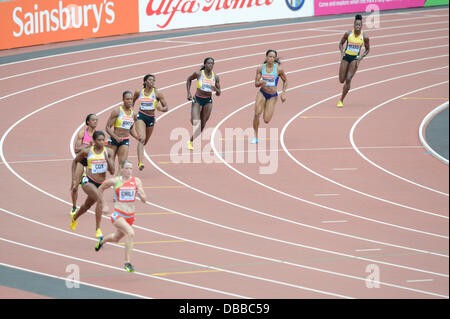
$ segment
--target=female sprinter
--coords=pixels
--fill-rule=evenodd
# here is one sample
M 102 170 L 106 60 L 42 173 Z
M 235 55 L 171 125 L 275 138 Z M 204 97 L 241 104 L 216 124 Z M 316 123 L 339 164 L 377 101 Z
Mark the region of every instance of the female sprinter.
M 139 141 L 143 141 L 142 136 L 138 136 L 134 128 L 133 95 L 132 91 L 125 91 L 123 94 L 123 105 L 116 108 L 112 111 L 106 125 L 106 131 L 111 137 L 111 156 L 114 163 L 117 154 L 119 164 L 128 158 L 129 146 L 129 136 L 130 134 Z
M 274 113 L 276 103 L 278 99 L 277 85 L 280 77 L 283 81 L 283 85 L 282 92 L 280 96 L 282 102 L 284 103 L 286 99 L 285 93 L 287 86 L 287 78 L 285 73 L 277 56 L 277 52 L 274 50 L 268 50 L 266 53 L 266 58 L 263 65 L 257 66 L 255 81 L 255 87 L 260 87 L 260 89 L 257 93 L 255 103 L 255 111 L 253 121 L 253 128 L 255 133 L 255 137 L 251 142 L 251 144 L 258 143 L 258 137 L 259 119 L 262 113 L 265 124 L 269 123 Z
M 92 146 L 93 141 L 92 137 L 95 131 L 98 121 L 98 117 L 94 114 L 89 114 L 86 118 L 85 122 L 86 126 L 78 131 L 74 145 L 74 151 L 77 155 L 83 148 L 87 148 Z M 85 158 L 77 163 L 75 173 L 75 179 L 80 182 L 85 169 L 83 168 L 87 167 L 87 159 Z M 72 208 L 71 213 L 74 214 L 76 210 L 76 206 L 78 195 L 78 187 L 73 188 L 71 183 L 71 188 Z
M 87 158 L 87 171 L 81 182 L 83 191 L 88 195 L 85 202 L 75 213 L 71 213 L 71 220 L 70 229 L 75 230 L 77 223 L 77 219 L 87 211 L 92 205 L 98 201 L 98 187 L 106 180 L 106 172 L 109 171 L 113 176 L 114 172 L 114 163 L 105 146 L 105 134 L 101 131 L 96 131 L 93 135 L 93 146 L 81 150 L 74 159 L 72 165 L 72 190 L 78 186 L 79 182 L 76 178 L 76 169 L 77 163 L 81 162 L 84 158 Z M 103 236 L 100 228 L 102 212 L 101 206 L 97 202 L 96 211 L 96 238 Z
M 152 134 L 155 122 L 155 110 L 157 109 L 162 112 L 168 112 L 168 105 L 162 93 L 157 90 L 154 86 L 156 80 L 155 76 L 151 74 L 148 74 L 144 76 L 143 90 L 135 90 L 133 98 L 133 106 L 135 101 L 139 99 L 139 103 L 140 105 L 138 114 L 136 116 L 136 121 L 135 125 L 137 134 L 142 137 L 137 146 L 138 164 L 139 171 L 144 169 L 143 156 L 144 147 L 148 142 Z
M 135 271 L 130 262 L 130 257 L 133 246 L 134 231 L 132 227 L 135 217 L 135 205 L 136 195 L 144 204 L 146 201 L 146 196 L 140 179 L 136 177 L 132 176 L 133 165 L 130 161 L 126 160 L 120 164 L 121 171 L 119 175 L 105 181 L 98 189 L 99 201 L 102 202 L 103 211 L 109 210 L 103 196 L 103 191 L 113 186 L 114 192 L 114 210 L 111 216 L 111 221 L 116 228 L 115 232 L 107 235 L 103 238 L 100 238 L 95 248 L 96 251 L 99 251 L 104 243 L 109 242 L 116 243 L 125 236 L 125 269 L 129 272 Z
M 187 94 L 187 100 L 192 101 L 191 116 L 191 123 L 193 126 L 193 134 L 188 142 L 188 149 L 193 151 L 193 142 L 202 132 L 210 116 L 212 108 L 212 92 L 215 92 L 216 96 L 220 96 L 221 92 L 219 76 L 213 72 L 214 58 L 208 57 L 203 61 L 203 66 L 200 70 L 196 71 L 188 77 L 186 82 Z M 197 80 L 196 93 L 193 99 L 190 91 L 192 80 Z
M 360 62 L 364 57 L 368 55 L 370 48 L 369 37 L 362 32 L 362 16 L 358 14 L 355 17 L 353 30 L 345 32 L 339 44 L 339 48 L 341 53 L 342 58 L 339 70 L 339 79 L 340 83 L 344 83 L 342 94 L 337 106 L 338 107 L 343 107 L 343 101 L 348 92 L 349 91 L 352 79 L 356 72 Z M 360 56 L 361 48 L 364 44 L 365 49 L 364 53 Z M 343 45 L 347 42 L 345 49 Z

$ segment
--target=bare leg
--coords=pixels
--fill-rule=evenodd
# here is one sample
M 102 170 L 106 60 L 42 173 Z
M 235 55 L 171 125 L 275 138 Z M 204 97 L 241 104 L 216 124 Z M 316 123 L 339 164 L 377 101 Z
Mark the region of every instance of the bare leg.
M 356 59 L 349 64 L 349 65 L 347 73 L 345 79 L 345 83 L 343 87 L 343 91 L 341 97 L 341 101 L 343 101 L 351 87 L 351 82 L 353 77 L 356 72 L 357 68 L 357 64 L 358 66 Z
M 265 123 L 268 124 L 273 116 L 275 109 L 275 105 L 278 99 L 278 97 L 273 97 L 266 101 L 266 102 L 263 113 L 263 118 Z
M 84 166 L 80 163 L 78 162 L 76 166 L 75 175 L 75 177 L 76 181 L 80 182 L 81 180 L 82 175 L 84 171 Z M 78 185 L 77 188 L 72 189 L 71 191 L 71 195 L 73 208 L 76 208 L 77 204 L 78 192 Z
M 264 108 L 266 101 L 265 97 L 264 97 L 260 91 L 258 91 L 256 96 L 255 105 L 255 109 L 253 121 L 253 127 L 256 139 L 258 138 L 259 120 L 260 117 L 264 110 Z
M 200 135 L 201 131 L 201 120 L 200 116 L 202 108 L 198 103 L 194 103 L 192 104 L 191 113 L 191 123 L 193 126 L 193 134 L 190 139 L 191 143 L 193 141 Z
M 124 234 L 125 238 L 125 263 L 129 263 L 130 261 L 130 257 L 133 246 L 134 237 L 135 235 L 134 231 L 130 225 L 122 218 L 118 218 L 113 224 L 118 230 L 119 231 Z
M 145 137 L 147 141 L 147 137 L 145 128 L 146 126 L 144 121 L 141 120 L 137 120 L 135 124 L 136 134 L 137 132 L 138 136 L 145 136 Z M 142 163 L 143 161 L 143 153 L 144 145 L 140 142 L 138 142 L 137 148 L 138 164 Z

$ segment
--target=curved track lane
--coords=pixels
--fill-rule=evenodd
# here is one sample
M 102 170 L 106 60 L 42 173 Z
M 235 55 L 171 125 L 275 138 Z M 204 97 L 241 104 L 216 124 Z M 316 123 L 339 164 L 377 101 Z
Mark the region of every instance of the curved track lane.
M 417 133 L 423 118 L 448 96 L 448 20 L 448 8 L 437 9 L 393 12 L 382 14 L 380 29 L 366 29 L 371 38 L 372 52 L 361 64 L 343 109 L 336 109 L 335 104 L 342 88 L 337 79 L 338 62 L 337 44 L 341 34 L 351 25 L 352 19 L 346 17 L 183 36 L 82 51 L 0 65 L 0 105 L 9 110 L 0 128 L 0 199 L 0 219 L 4 229 L 0 239 L 2 263 L 64 278 L 68 264 L 79 264 L 82 282 L 128 294 L 153 298 L 448 298 L 448 166 L 426 153 Z M 138 272 L 133 276 L 121 270 L 123 245 L 107 245 L 99 254 L 93 250 L 93 212 L 82 217 L 75 233 L 69 230 L 69 188 L 73 138 L 86 115 L 93 112 L 99 114 L 99 129 L 104 129 L 110 109 L 119 103 L 122 90 L 139 88 L 146 72 L 157 76 L 156 86 L 165 94 L 171 111 L 159 115 L 153 136 L 146 148 L 147 165 L 143 172 L 134 172 L 143 180 L 149 198 L 147 203 L 139 205 L 135 226 L 136 242 L 132 257 Z M 251 130 L 255 89 L 253 85 L 254 72 L 269 47 L 277 49 L 288 75 L 289 87 L 286 104 L 279 101 L 270 125 L 261 124 L 267 135 L 258 146 L 266 148 L 264 154 L 247 144 L 252 135 L 235 137 L 226 134 L 233 130 Z M 221 77 L 223 95 L 214 99 L 214 108 L 201 142 L 194 152 L 187 152 L 183 135 L 190 134 L 189 105 L 185 98 L 185 79 L 208 55 L 216 58 L 215 70 Z M 175 163 L 174 151 L 180 150 L 189 163 Z M 104 215 L 103 233 L 113 231 L 109 219 Z M 379 271 L 378 282 L 368 282 L 372 269 Z M 133 139 L 129 158 L 136 162 L 136 145 Z M 86 197 L 80 190 L 78 204 Z

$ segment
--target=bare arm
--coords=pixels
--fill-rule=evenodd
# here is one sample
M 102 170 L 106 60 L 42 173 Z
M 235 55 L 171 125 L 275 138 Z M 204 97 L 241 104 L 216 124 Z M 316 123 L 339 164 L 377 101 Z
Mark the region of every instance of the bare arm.
M 71 189 L 74 190 L 77 186 L 78 188 L 78 184 L 80 181 L 75 180 L 76 174 L 75 174 L 77 163 L 81 161 L 84 157 L 86 157 L 89 150 L 88 148 L 84 148 L 78 153 L 72 162 L 72 184 Z
M 339 49 L 342 56 L 344 56 L 345 52 L 344 44 L 346 43 L 349 35 L 349 34 L 348 30 L 343 36 L 340 41 L 339 45 Z
M 284 103 L 286 99 L 286 96 L 285 96 L 288 83 L 286 74 L 285 73 L 283 68 L 279 67 L 278 69 L 279 71 L 279 75 L 283 82 L 282 92 L 280 96 L 282 102 Z
M 188 100 L 192 100 L 192 96 L 190 91 L 191 87 L 191 84 L 192 80 L 195 80 L 199 78 L 200 71 L 196 71 L 187 78 L 186 84 L 187 94 L 187 98 Z
M 116 119 L 118 118 L 119 114 L 119 109 L 114 109 L 111 113 L 109 118 L 108 119 L 105 130 L 106 130 L 107 133 L 119 143 L 122 142 L 122 138 L 118 136 L 114 133 L 112 128 Z
M 78 153 L 83 149 L 82 144 L 82 140 L 84 136 L 84 128 L 78 132 L 76 139 L 74 143 L 74 152 L 77 153 Z
M 106 158 L 105 156 L 108 166 L 108 170 L 112 176 L 113 174 L 114 176 L 115 169 L 114 165 L 114 161 L 111 157 L 110 152 L 109 154 L 107 147 L 106 150 Z
M 216 96 L 220 96 L 221 94 L 221 90 L 220 79 L 218 75 L 215 75 L 215 86 L 213 88 L 215 91 Z
M 255 87 L 260 87 L 266 84 L 266 81 L 261 80 L 262 74 L 262 65 L 259 65 L 256 70 L 255 83 Z
M 370 48 L 370 44 L 369 37 L 365 35 L 364 36 L 364 46 L 365 50 L 363 54 L 361 55 L 359 59 L 361 60 L 366 56 L 369 54 Z
M 108 211 L 108 207 L 104 199 L 103 192 L 107 189 L 113 186 L 115 182 L 115 177 L 106 180 L 102 183 L 98 189 L 98 201 L 101 205 L 103 213 L 104 212 Z
M 143 187 L 141 180 L 139 178 L 135 177 L 137 189 L 137 194 L 141 201 L 144 203 L 146 202 L 147 198 L 145 193 Z
M 157 90 L 155 88 L 155 95 L 156 97 L 159 102 L 157 106 L 157 109 L 162 112 L 167 112 L 168 110 L 168 105 L 163 94 Z
M 140 92 L 141 91 L 137 90 L 134 92 L 133 99 L 133 107 L 136 101 L 139 97 L 140 96 Z

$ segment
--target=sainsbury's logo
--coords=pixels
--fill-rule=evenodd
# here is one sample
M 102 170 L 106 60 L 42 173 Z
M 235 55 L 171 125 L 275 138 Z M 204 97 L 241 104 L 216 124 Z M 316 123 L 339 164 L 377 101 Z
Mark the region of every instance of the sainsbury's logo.
M 245 8 L 254 8 L 262 6 L 269 6 L 276 0 L 149 0 L 146 9 L 147 16 L 160 15 L 167 17 L 167 18 L 163 24 L 158 24 L 157 26 L 162 29 L 168 26 L 178 12 L 180 14 L 190 14 L 202 11 L 202 12 L 206 12 L 224 10 L 241 10 Z
M 115 20 L 114 1 L 108 1 L 104 0 L 99 3 L 95 3 L 79 5 L 71 5 L 64 6 L 63 1 L 59 1 L 58 6 L 50 9 L 40 9 L 38 4 L 34 4 L 34 10 L 26 11 L 20 6 L 15 7 L 12 13 L 12 18 L 15 24 L 15 28 L 13 32 L 14 37 L 20 37 L 23 35 L 29 35 L 61 31 L 74 28 L 78 29 L 82 27 L 87 28 L 91 27 L 92 33 L 97 33 L 99 30 L 103 21 L 108 24 L 112 24 Z

